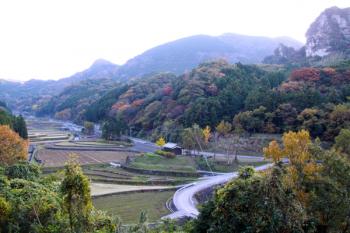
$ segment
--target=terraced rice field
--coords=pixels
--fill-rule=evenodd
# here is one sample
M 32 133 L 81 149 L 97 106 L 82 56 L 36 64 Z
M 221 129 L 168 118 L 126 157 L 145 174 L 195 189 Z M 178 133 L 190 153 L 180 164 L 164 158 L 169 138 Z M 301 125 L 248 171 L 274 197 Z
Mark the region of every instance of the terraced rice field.
M 108 143 L 96 141 L 75 141 L 73 142 L 63 142 L 55 143 L 55 146 L 60 147 L 58 146 L 67 147 L 84 147 L 101 148 L 124 148 L 130 146 L 131 146 L 131 144 L 123 142 L 118 142 Z
M 169 189 L 174 187 L 170 186 L 146 186 L 126 185 L 111 184 L 101 183 L 92 183 L 90 184 L 91 190 L 91 195 L 94 196 L 99 196 L 109 194 L 123 193 L 128 192 L 128 193 L 137 191 L 139 192 L 153 190 L 164 190 Z
M 128 156 L 134 156 L 135 154 L 131 152 L 117 151 L 82 151 L 71 149 L 73 150 L 59 150 L 41 149 L 38 153 L 36 158 L 41 160 L 45 167 L 58 167 L 63 166 L 72 154 L 77 155 L 79 163 L 82 165 L 89 164 L 96 164 L 114 162 L 124 162 Z
M 146 211 L 148 215 L 149 221 L 152 222 L 159 220 L 163 216 L 169 214 L 169 210 L 167 209 L 165 204 L 168 199 L 172 197 L 175 191 L 158 191 L 154 192 L 133 193 L 123 194 L 119 194 L 107 196 L 96 198 L 93 200 L 94 206 L 98 209 L 106 211 L 111 214 L 119 216 L 124 224 L 137 223 L 141 211 Z
M 141 169 L 150 170 L 168 171 L 187 172 L 195 172 L 196 170 L 196 165 L 194 161 L 191 157 L 185 156 L 178 156 L 174 158 L 170 159 L 155 154 L 147 153 L 143 156 L 140 156 L 135 158 L 130 165 L 130 167 Z
M 136 186 L 145 185 L 169 186 L 177 185 L 187 183 L 193 181 L 197 177 L 174 177 L 170 176 L 150 175 L 145 175 L 127 171 L 122 168 L 113 168 L 108 165 L 101 165 L 99 166 L 98 165 L 91 167 L 84 167 L 84 174 L 90 178 L 92 182 L 99 183 L 119 184 L 128 185 L 138 185 Z

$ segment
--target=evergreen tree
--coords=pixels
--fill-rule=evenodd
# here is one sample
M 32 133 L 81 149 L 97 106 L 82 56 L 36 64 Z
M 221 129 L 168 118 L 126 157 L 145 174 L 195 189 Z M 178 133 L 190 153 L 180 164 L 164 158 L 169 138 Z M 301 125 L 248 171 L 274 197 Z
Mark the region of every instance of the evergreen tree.
M 90 192 L 89 180 L 83 173 L 81 168 L 77 162 L 72 158 L 67 164 L 65 168 L 65 176 L 62 182 L 61 186 L 61 190 L 63 197 L 64 207 L 69 217 L 69 223 L 71 232 L 89 232 L 90 227 L 90 218 L 91 212 L 93 208 Z
M 28 134 L 26 124 L 24 118 L 23 119 L 22 115 L 17 116 L 19 117 L 14 117 L 13 127 L 14 131 L 18 133 L 20 137 L 22 137 L 24 139 L 28 139 Z

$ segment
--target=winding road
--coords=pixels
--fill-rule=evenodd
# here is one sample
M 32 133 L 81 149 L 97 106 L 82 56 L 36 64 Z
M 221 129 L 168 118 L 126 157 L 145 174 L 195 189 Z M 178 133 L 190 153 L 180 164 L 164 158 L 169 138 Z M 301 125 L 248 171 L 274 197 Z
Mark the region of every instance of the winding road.
M 163 219 L 167 218 L 174 219 L 185 217 L 195 218 L 198 216 L 199 212 L 196 206 L 197 203 L 194 197 L 196 193 L 200 192 L 214 186 L 226 183 L 230 180 L 237 177 L 239 173 L 235 172 L 233 173 L 229 173 L 221 175 L 209 177 L 205 179 L 186 185 L 176 191 L 173 197 L 173 203 L 177 211 L 163 217 Z M 257 171 L 259 171 L 267 169 L 273 165 L 271 164 L 267 164 L 265 165 L 259 166 L 254 169 Z

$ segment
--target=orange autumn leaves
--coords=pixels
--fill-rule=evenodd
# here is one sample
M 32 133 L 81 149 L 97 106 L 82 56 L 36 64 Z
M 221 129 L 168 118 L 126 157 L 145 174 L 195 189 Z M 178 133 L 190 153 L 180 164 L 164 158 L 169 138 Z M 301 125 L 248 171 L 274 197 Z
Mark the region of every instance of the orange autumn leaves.
M 11 165 L 19 161 L 20 160 L 25 160 L 27 159 L 28 147 L 28 142 L 22 139 L 18 134 L 11 130 L 9 126 L 5 125 L 0 125 L 0 165 Z

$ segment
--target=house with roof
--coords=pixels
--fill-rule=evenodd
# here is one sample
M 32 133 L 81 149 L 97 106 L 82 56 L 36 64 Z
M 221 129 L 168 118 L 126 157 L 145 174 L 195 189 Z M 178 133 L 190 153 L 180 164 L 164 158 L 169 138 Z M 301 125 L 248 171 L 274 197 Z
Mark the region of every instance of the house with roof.
M 169 142 L 167 143 L 164 145 L 163 144 L 162 150 L 164 151 L 171 152 L 177 155 L 181 155 L 182 153 L 182 149 L 178 144 Z

